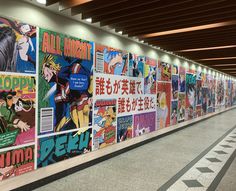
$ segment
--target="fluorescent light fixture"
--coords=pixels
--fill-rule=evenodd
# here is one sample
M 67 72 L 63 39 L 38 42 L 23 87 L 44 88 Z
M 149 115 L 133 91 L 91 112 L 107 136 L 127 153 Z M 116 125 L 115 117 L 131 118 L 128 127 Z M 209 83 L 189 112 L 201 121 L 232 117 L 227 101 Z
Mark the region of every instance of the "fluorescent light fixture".
M 148 38 L 161 36 L 174 34 L 181 33 L 190 32 L 195 31 L 208 29 L 221 27 L 224 26 L 228 26 L 236 24 L 236 20 L 231 20 L 233 21 L 229 21 L 223 22 L 215 23 L 204 25 L 202 25 L 191 27 L 177 29 L 166 31 L 159 32 L 153 33 L 148 34 L 140 36 L 143 38 Z
M 140 40 L 141 43 L 144 43 L 144 40 Z
M 236 59 L 236 57 L 222 57 L 218 58 L 212 58 L 200 59 L 196 61 L 205 61 L 218 60 L 223 60 L 232 59 Z
M 46 5 L 47 1 L 48 0 L 37 0 L 38 3 Z
M 221 46 L 211 47 L 203 48 L 189 49 L 182 50 L 176 51 L 174 52 L 192 52 L 196 51 L 211 50 L 222 49 L 231 48 L 235 48 L 236 46 L 236 45 L 230 45 L 226 46 Z
M 210 65 L 213 66 L 217 66 L 215 67 L 220 66 L 218 67 L 223 66 L 236 66 L 236 62 L 235 64 L 222 64 Z
M 124 33 L 121 31 L 117 32 L 122 35 Z
M 229 68 L 225 69 L 221 69 L 225 71 L 231 71 L 229 70 L 236 71 L 236 68 Z
M 88 21 L 86 22 L 92 23 L 92 18 L 88 18 L 84 20 Z

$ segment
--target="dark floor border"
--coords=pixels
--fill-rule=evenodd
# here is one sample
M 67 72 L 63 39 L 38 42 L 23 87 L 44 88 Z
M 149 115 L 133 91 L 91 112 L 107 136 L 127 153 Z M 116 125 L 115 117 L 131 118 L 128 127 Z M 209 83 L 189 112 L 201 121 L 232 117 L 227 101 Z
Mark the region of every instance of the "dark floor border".
M 227 161 L 223 167 L 217 175 L 211 184 L 208 188 L 207 191 L 215 191 L 219 184 L 222 179 L 227 171 L 234 160 L 236 156 L 236 149 Z
M 174 133 L 184 129 L 195 124 L 199 123 L 216 116 L 224 113 L 231 110 L 236 109 L 236 108 L 232 108 L 227 110 L 226 110 L 205 118 L 201 120 L 192 122 L 192 123 L 185 125 L 179 128 L 157 136 L 143 141 L 127 147 L 109 154 L 95 159 L 85 163 L 79 165 L 68 169 L 57 173 L 39 180 L 33 182 L 17 188 L 13 189 L 12 191 L 30 191 L 50 183 L 59 179 L 63 178 L 76 172 L 92 166 L 109 159 L 117 156 L 121 154 L 129 151 L 136 148 L 156 140 Z
M 236 126 L 235 126 L 230 129 L 223 135 L 218 139 L 211 145 L 207 148 L 194 159 L 181 170 L 168 181 L 160 187 L 157 191 L 165 191 L 173 185 L 176 181 L 180 179 L 182 175 L 183 175 L 190 169 L 201 159 L 219 143 L 228 135 L 235 129 L 236 129 Z M 223 172 L 217 175 L 216 177 L 216 179 L 218 175 L 221 181 L 221 179 L 228 168 L 225 168 L 225 164 L 223 168 L 221 169 L 226 171 Z M 217 182 L 216 183 L 214 179 L 214 184 L 211 186 L 213 187 L 218 185 Z M 230 160 L 230 159 L 226 162 L 226 165 Z M 229 162 L 229 166 L 232 162 L 232 160 L 230 164 Z M 232 157 L 232 154 L 231 156 L 230 158 Z M 208 190 L 211 191 L 213 190 Z

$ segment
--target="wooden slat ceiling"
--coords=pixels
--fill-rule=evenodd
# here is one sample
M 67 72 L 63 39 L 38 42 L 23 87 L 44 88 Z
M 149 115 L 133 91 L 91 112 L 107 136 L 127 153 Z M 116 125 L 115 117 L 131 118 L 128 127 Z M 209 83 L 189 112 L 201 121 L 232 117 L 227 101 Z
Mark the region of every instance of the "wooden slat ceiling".
M 135 37 L 146 42 L 150 45 L 157 46 L 202 64 L 216 69 L 234 76 L 236 76 L 236 0 L 134 0 L 60 0 L 47 0 L 47 6 L 54 4 L 59 2 L 59 11 L 71 8 L 71 16 L 82 14 L 82 19 L 92 18 L 92 23 L 100 22 L 100 26 L 108 26 L 131 37 Z

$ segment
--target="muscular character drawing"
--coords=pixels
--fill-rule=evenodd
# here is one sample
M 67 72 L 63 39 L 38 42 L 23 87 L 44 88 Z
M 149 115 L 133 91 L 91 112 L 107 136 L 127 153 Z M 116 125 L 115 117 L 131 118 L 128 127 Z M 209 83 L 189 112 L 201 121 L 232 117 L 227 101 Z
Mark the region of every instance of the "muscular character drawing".
M 71 119 L 76 128 L 87 127 L 89 126 L 89 120 L 90 106 L 92 102 L 91 98 L 93 89 L 92 84 L 92 78 L 91 71 L 84 67 L 81 60 L 77 60 L 71 63 L 70 65 L 62 67 L 60 64 L 56 64 L 52 55 L 46 55 L 43 60 L 42 67 L 42 76 L 48 83 L 52 83 L 54 84 L 51 89 L 55 88 L 55 92 L 54 97 L 55 107 L 54 111 L 56 120 L 56 126 L 55 131 L 57 132 L 62 130 L 66 126 L 64 125 L 68 124 Z M 77 89 L 72 88 L 70 83 L 71 81 L 71 75 L 75 75 L 73 74 L 78 74 L 80 79 L 87 82 L 87 86 Z M 70 113 L 68 118 L 68 114 L 67 116 L 68 107 L 70 107 Z M 50 89 L 48 95 L 45 97 L 50 97 Z
M 32 104 L 28 103 L 20 98 L 15 91 L 11 91 L 9 92 L 2 92 L 0 93 L 1 99 L 2 99 L 6 102 L 0 105 L 0 133 L 5 133 L 11 131 L 15 129 L 20 129 L 21 131 L 22 132 L 27 131 L 30 129 L 30 125 L 29 125 L 25 122 L 21 120 L 19 114 L 18 116 L 18 111 L 25 110 L 23 111 L 28 111 L 32 108 Z

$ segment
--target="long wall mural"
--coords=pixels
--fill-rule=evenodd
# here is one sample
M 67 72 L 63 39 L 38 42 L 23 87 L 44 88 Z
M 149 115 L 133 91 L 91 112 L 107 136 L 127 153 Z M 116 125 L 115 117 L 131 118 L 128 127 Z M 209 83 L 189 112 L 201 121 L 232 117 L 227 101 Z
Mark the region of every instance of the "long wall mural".
M 0 17 L 0 143 L 0 179 L 3 180 L 83 154 L 121 142 L 192 119 L 236 105 L 236 81 L 229 78 L 225 78 L 219 74 L 207 72 L 204 68 L 198 69 L 193 65 L 170 63 L 106 46 L 63 34 L 36 27 L 26 23 L 6 18 Z

